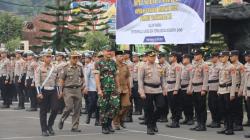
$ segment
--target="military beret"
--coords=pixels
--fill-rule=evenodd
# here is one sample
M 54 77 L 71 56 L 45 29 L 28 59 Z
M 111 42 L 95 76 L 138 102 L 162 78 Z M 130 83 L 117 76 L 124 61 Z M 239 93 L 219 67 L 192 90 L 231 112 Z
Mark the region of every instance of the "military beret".
M 244 53 L 245 56 L 250 56 L 250 50 L 246 50 Z
M 124 54 L 131 54 L 131 51 L 129 50 L 124 50 Z
M 230 52 L 228 51 L 222 51 L 221 53 L 220 51 L 220 56 L 229 56 L 230 54 Z
M 200 49 L 195 49 L 195 51 L 194 49 L 192 53 L 195 55 L 203 55 L 202 50 Z
M 220 54 L 221 53 L 215 52 L 214 52 L 209 55 L 212 57 L 218 57 Z
M 145 55 L 148 56 L 152 57 L 156 56 L 156 53 L 153 51 L 148 51 L 148 53 L 147 51 Z
M 169 54 L 169 56 L 174 56 L 178 57 L 179 53 L 175 51 L 171 51 Z
M 183 54 L 182 56 L 183 60 L 185 58 L 189 58 L 190 60 L 192 56 L 188 54 Z
M 117 56 L 118 55 L 123 55 L 125 53 L 122 51 L 115 51 L 115 55 Z
M 161 58 L 166 56 L 166 53 L 162 52 L 160 53 L 159 53 L 158 57 Z
M 239 54 L 240 54 L 238 50 L 233 50 L 230 52 L 230 56 L 239 56 Z

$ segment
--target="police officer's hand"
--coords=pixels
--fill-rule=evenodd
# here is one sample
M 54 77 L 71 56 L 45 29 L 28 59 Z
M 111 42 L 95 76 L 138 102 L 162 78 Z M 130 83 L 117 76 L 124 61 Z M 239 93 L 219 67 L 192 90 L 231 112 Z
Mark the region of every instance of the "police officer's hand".
M 167 96 L 168 94 L 165 90 L 163 93 L 163 96 Z
M 5 85 L 9 83 L 6 79 L 5 84 Z
M 144 94 L 140 94 L 140 95 L 142 99 L 146 99 L 146 95 L 143 93 Z
M 103 91 L 101 89 L 99 92 L 98 90 L 98 95 L 101 97 L 103 97 Z
M 202 96 L 206 95 L 206 91 L 201 91 L 201 96 Z
M 58 98 L 59 99 L 63 98 L 64 94 L 65 93 L 59 93 Z
M 173 94 L 173 95 L 177 95 L 178 93 L 178 91 L 174 91 Z
M 86 88 L 84 88 L 83 93 L 85 95 L 89 94 L 88 93 L 88 89 Z
M 12 81 L 10 81 L 9 84 L 12 84 Z
M 234 100 L 235 98 L 235 96 L 230 96 L 230 101 Z
M 33 83 L 32 82 L 31 87 L 34 87 L 36 85 Z
M 25 83 L 25 87 L 27 87 L 27 83 Z
M 42 100 L 43 98 L 43 94 L 39 93 L 37 96 L 37 98 Z
M 21 80 L 18 80 L 18 83 L 21 83 Z

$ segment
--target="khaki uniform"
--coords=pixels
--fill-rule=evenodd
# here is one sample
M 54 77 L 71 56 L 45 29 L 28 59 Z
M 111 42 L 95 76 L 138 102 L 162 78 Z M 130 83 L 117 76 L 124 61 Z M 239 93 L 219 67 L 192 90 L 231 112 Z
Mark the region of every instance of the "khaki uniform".
M 130 86 L 130 76 L 129 67 L 125 64 L 123 64 L 117 63 L 117 69 L 119 72 L 118 78 L 119 82 L 120 85 L 118 85 L 120 90 L 121 90 L 120 96 L 121 108 L 118 114 L 114 117 L 113 121 L 114 125 L 119 127 L 122 120 L 127 114 L 129 110 L 131 105 L 130 98 L 131 91 Z
M 10 77 L 10 60 L 8 58 L 4 58 L 0 60 L 0 83 L 1 97 L 2 97 L 4 102 L 3 103 L 4 106 L 9 107 L 11 103 L 11 99 L 12 100 L 10 95 L 7 90 L 7 85 L 4 83 L 7 81 L 9 81 Z
M 244 86 L 243 95 L 247 97 L 250 97 L 250 79 L 249 81 L 250 77 L 250 63 L 246 63 L 245 66 L 245 76 L 244 74 L 245 79 L 244 82 Z
M 64 121 L 67 119 L 71 112 L 73 112 L 72 119 L 72 129 L 78 129 L 79 124 L 80 114 L 82 104 L 82 100 L 81 89 L 82 88 L 84 79 L 83 74 L 82 66 L 78 65 L 74 66 L 70 64 L 69 64 L 65 66 L 64 67 L 61 72 L 60 77 L 61 80 L 64 81 L 64 86 L 63 84 L 64 90 L 64 94 L 65 108 L 61 119 Z
M 218 62 L 214 64 L 212 64 L 209 68 L 209 78 L 208 83 L 209 87 L 209 91 L 216 91 L 217 93 L 219 86 L 219 73 L 221 65 L 222 64 Z
M 189 86 L 192 74 L 192 65 L 190 64 L 186 65 L 187 66 L 183 65 L 182 64 L 181 79 L 181 90 L 187 90 L 188 85 Z

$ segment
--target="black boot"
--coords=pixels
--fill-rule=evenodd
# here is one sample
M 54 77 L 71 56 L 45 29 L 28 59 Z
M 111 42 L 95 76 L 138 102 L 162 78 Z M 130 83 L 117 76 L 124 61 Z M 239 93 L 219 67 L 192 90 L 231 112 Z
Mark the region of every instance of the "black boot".
M 200 123 L 198 121 L 197 124 L 195 127 L 189 129 L 192 131 L 196 131 L 200 126 Z
M 152 128 L 155 133 L 159 133 L 157 132 L 159 131 L 157 125 L 155 123 Z
M 196 131 L 206 131 L 206 127 L 205 124 L 201 124 L 200 127 L 197 128 Z
M 167 127 L 172 128 L 180 128 L 179 122 L 177 121 L 171 121 L 173 122 L 169 125 L 167 125 Z
M 90 124 L 91 114 L 88 114 L 86 118 L 86 124 Z
M 55 133 L 52 127 L 48 127 L 48 130 L 49 134 L 53 136 L 54 134 L 55 136 Z
M 115 131 L 112 126 L 112 119 L 108 119 L 108 126 L 107 126 L 110 133 L 114 133 Z
M 153 129 L 151 129 L 153 128 L 148 126 L 147 129 L 147 134 L 150 135 L 155 135 L 155 133 Z
M 234 135 L 234 131 L 231 129 L 226 131 L 225 130 L 225 135 Z
M 102 133 L 105 134 L 110 134 L 109 130 L 108 129 L 107 124 L 102 124 Z

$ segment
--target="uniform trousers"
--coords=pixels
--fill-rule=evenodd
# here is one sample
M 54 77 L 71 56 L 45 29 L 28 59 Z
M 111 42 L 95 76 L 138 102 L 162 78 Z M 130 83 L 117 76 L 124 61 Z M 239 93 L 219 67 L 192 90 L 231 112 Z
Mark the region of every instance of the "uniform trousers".
M 219 101 L 220 103 L 219 98 L 217 91 L 209 91 L 208 98 L 208 106 L 211 113 L 211 117 L 213 122 L 218 123 L 220 123 L 221 119 L 219 108 Z
M 25 81 L 25 77 L 24 76 L 21 78 L 21 82 L 20 83 L 18 82 L 20 78 L 18 77 L 20 76 L 15 76 L 15 85 L 18 96 L 18 100 L 19 102 L 18 107 L 24 107 L 25 97 L 25 92 L 24 94 L 25 87 L 25 83 L 24 85 Z
M 140 112 L 142 112 L 142 99 L 141 99 L 139 94 L 138 91 L 138 82 L 134 82 L 133 85 L 132 92 L 132 96 L 131 96 L 133 100 L 134 104 L 134 110 Z
M 36 99 L 37 92 L 35 86 L 31 86 L 32 84 L 33 79 L 28 79 L 26 80 L 27 86 L 27 92 L 29 96 L 31 102 L 30 107 L 36 109 L 37 107 L 37 97 Z
M 89 104 L 87 109 L 89 117 L 91 117 L 91 116 L 94 112 L 96 115 L 96 120 L 99 120 L 99 113 L 97 103 L 98 99 L 98 95 L 96 91 L 88 91 L 88 99 L 87 99 L 89 103 Z
M 194 105 L 196 114 L 197 120 L 198 125 L 202 125 L 204 126 L 206 125 L 207 117 L 207 111 L 206 98 L 206 94 L 202 96 L 201 93 L 202 92 L 195 92 L 193 93 Z
M 175 96 L 173 93 L 175 91 L 170 91 L 172 92 L 168 92 L 168 103 L 169 103 L 172 116 L 172 120 L 176 122 L 179 122 L 181 115 L 181 95 L 179 91 Z
M 0 83 L 1 93 L 3 101 L 3 105 L 5 105 L 9 106 L 11 103 L 11 97 L 12 97 L 10 92 L 8 92 L 8 86 L 10 85 L 6 84 L 5 85 L 6 77 L 7 76 L 3 76 L 1 77 L 0 78 Z
M 193 120 L 194 112 L 193 97 L 193 95 L 188 95 L 186 90 L 182 90 L 180 91 L 181 99 L 181 105 L 182 105 L 181 107 L 183 111 L 186 118 L 186 119 L 191 120 Z
M 232 102 L 232 106 L 233 116 L 232 115 L 234 123 L 239 126 L 242 126 L 243 120 L 243 96 L 238 96 L 238 93 L 235 94 L 235 98 Z

